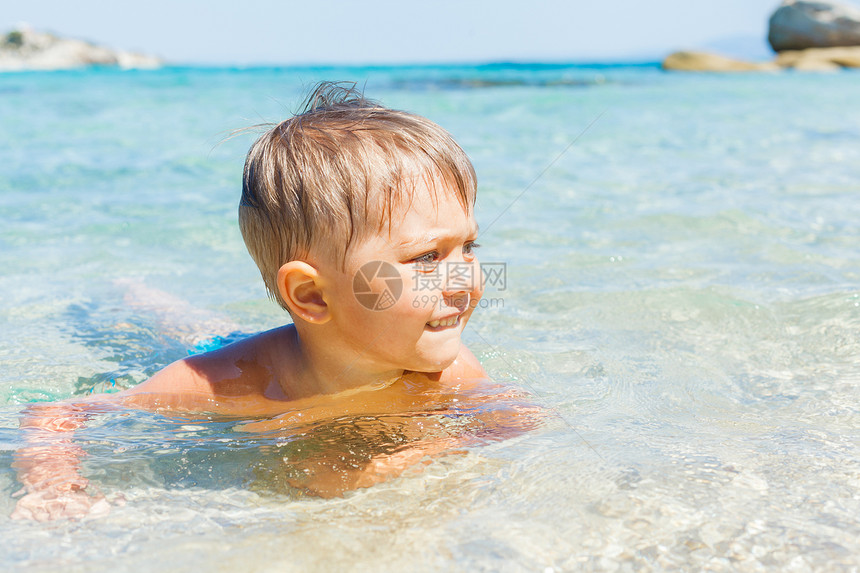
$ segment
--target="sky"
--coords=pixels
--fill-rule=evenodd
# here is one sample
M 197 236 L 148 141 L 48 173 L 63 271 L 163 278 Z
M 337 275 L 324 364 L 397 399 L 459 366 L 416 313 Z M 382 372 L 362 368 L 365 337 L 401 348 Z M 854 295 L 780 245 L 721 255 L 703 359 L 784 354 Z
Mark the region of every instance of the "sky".
M 437 0 L 378 0 L 371 2 L 332 0 L 325 2 L 281 0 L 151 0 L 134 2 L 91 0 L 6 0 L 0 12 L 0 33 L 27 22 L 32 28 L 88 40 L 110 47 L 155 54 L 175 63 L 227 64 L 364 64 L 529 61 L 579 61 L 658 60 L 674 50 L 711 48 L 728 54 L 764 60 L 768 53 L 765 41 L 769 15 L 780 5 L 780 0 Z

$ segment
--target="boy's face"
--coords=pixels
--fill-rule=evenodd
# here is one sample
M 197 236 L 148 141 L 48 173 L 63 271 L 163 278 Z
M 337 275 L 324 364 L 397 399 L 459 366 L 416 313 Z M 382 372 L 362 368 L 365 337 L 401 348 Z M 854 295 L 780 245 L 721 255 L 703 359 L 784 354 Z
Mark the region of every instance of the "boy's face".
M 345 266 L 332 284 L 330 305 L 334 334 L 359 357 L 356 366 L 368 371 L 408 370 L 426 372 L 441 371 L 452 363 L 460 351 L 460 337 L 466 323 L 482 294 L 481 273 L 474 249 L 478 231 L 476 222 L 441 181 L 436 181 L 435 192 L 423 181 L 418 181 L 411 204 L 393 209 L 390 227 L 379 234 L 352 246 L 347 253 Z

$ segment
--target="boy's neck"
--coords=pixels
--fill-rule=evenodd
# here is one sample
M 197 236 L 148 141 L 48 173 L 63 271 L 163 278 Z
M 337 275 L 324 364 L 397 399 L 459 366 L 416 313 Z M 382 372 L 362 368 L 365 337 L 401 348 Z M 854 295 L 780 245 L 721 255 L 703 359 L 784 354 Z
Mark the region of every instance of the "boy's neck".
M 284 329 L 284 338 L 274 358 L 276 366 L 275 374 L 285 395 L 292 400 L 317 395 L 332 395 L 346 392 L 381 389 L 392 384 L 402 377 L 404 370 L 398 370 L 366 372 L 362 367 L 360 357 L 344 356 L 335 349 L 322 344 L 314 344 L 304 339 L 294 325 Z

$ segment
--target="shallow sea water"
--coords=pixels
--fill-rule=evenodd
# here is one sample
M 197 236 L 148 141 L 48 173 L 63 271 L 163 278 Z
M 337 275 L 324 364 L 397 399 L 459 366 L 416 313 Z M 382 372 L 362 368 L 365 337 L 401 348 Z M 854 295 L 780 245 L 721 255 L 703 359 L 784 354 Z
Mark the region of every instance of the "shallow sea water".
M 860 132 L 860 77 L 856 74 L 673 75 L 649 66 L 546 66 L 417 67 L 413 68 L 174 69 L 146 72 L 94 71 L 0 74 L 0 492 L 1 568 L 32 571 L 248 570 L 727 571 L 856 571 L 860 566 Z M 132 386 L 189 351 L 189 341 L 173 335 L 151 314 L 127 304 L 123 280 L 145 284 L 250 332 L 278 325 L 286 319 L 266 298 L 257 271 L 245 251 L 234 219 L 248 134 L 222 141 L 234 129 L 282 118 L 297 107 L 305 89 L 319 79 L 355 79 L 374 99 L 430 117 L 451 131 L 474 160 L 480 183 L 478 210 L 482 262 L 504 265 L 506 281 L 491 284 L 464 337 L 494 378 L 526 390 L 553 414 L 541 427 L 517 438 L 475 446 L 396 480 L 330 500 L 297 497 L 274 486 L 277 472 L 249 477 L 249 467 L 270 467 L 282 445 L 276 437 L 239 435 L 224 421 L 193 422 L 133 411 L 104 414 L 77 437 L 89 454 L 83 471 L 115 505 L 106 518 L 33 524 L 9 520 L 18 487 L 10 463 L 21 442 L 17 418 L 25 404 Z

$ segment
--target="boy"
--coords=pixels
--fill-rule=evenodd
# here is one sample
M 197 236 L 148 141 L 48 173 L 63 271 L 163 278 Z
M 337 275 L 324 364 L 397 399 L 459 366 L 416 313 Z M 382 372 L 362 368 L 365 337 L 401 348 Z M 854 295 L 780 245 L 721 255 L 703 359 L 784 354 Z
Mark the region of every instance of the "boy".
M 138 386 L 121 393 L 95 399 L 137 408 L 227 415 L 253 419 L 240 426 L 243 431 L 284 430 L 335 417 L 461 410 L 489 400 L 487 375 L 472 353 L 461 344 L 460 336 L 482 293 L 481 274 L 475 253 L 478 229 L 473 216 L 476 192 L 476 177 L 469 159 L 447 132 L 424 118 L 383 107 L 338 84 L 323 83 L 310 96 L 305 111 L 268 131 L 251 147 L 245 166 L 239 219 L 242 236 L 261 273 L 270 296 L 289 312 L 293 323 L 172 364 Z M 87 481 L 77 473 L 80 451 L 70 444 L 69 434 L 83 423 L 89 404 L 34 407 L 23 425 L 55 444 L 21 450 L 15 463 L 26 492 L 12 516 L 45 519 L 104 511 L 106 503 L 85 493 Z M 401 432 L 413 439 L 408 448 L 373 457 L 363 466 L 332 471 L 326 460 L 307 461 L 299 488 L 316 495 L 334 495 L 399 475 L 408 466 L 464 442 L 446 436 L 431 438 L 431 418 L 406 418 Z M 508 433 L 526 428 L 517 422 L 501 424 Z

